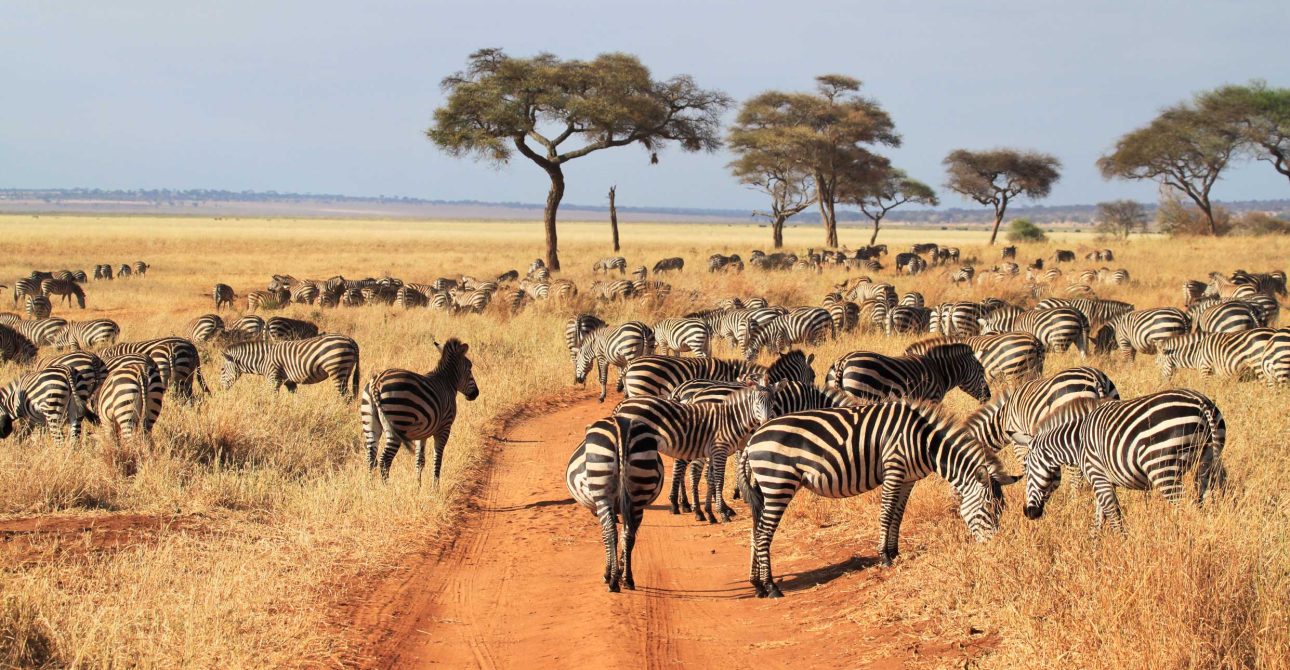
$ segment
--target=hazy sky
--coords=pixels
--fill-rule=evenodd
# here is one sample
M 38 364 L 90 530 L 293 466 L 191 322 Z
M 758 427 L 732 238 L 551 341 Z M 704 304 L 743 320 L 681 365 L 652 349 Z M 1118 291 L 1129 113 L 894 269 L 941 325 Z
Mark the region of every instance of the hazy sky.
M 838 72 L 856 76 L 891 113 L 906 143 L 892 154 L 896 164 L 940 189 L 946 205 L 968 204 L 944 190 L 940 161 L 950 149 L 1016 146 L 1054 152 L 1066 166 L 1048 204 L 1088 203 L 1114 197 L 1155 198 L 1153 185 L 1103 182 L 1092 163 L 1120 134 L 1148 121 L 1158 109 L 1208 87 L 1255 78 L 1290 87 L 1290 60 L 1284 56 L 1290 5 L 1286 0 L 1205 2 L 1157 1 L 878 2 L 657 0 L 627 3 L 585 0 L 489 2 L 257 2 L 5 2 L 0 9 L 0 187 L 216 188 L 540 202 L 548 186 L 544 173 L 520 157 L 502 170 L 441 155 L 422 134 L 442 96 L 438 83 L 478 47 L 498 46 L 517 56 L 546 50 L 570 59 L 619 50 L 637 54 L 660 78 L 690 72 L 702 86 L 722 89 L 740 100 L 769 88 L 805 89 L 816 74 Z M 610 183 L 618 183 L 620 205 L 746 208 L 760 206 L 761 198 L 735 184 L 724 167 L 730 157 L 666 151 L 653 167 L 642 150 L 630 146 L 569 163 L 567 203 L 600 204 Z M 1214 195 L 1227 200 L 1290 197 L 1290 184 L 1264 163 L 1231 170 Z

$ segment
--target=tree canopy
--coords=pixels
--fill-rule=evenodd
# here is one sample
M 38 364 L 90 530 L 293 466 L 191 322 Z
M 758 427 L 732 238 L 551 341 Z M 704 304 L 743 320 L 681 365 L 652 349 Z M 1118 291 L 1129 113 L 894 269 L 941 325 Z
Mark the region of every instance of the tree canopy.
M 869 245 L 875 244 L 879 232 L 881 220 L 894 208 L 910 203 L 934 206 L 939 205 L 939 200 L 934 190 L 926 184 L 910 177 L 904 171 L 894 168 L 884 170 L 874 178 L 863 178 L 857 181 L 844 182 L 840 199 L 841 201 L 855 204 L 867 218 L 873 222 L 873 229 Z
M 1046 197 L 1060 177 L 1061 163 L 1055 156 L 1038 152 L 1004 148 L 984 151 L 954 150 L 942 161 L 946 168 L 948 188 L 983 205 L 993 206 L 995 217 L 990 240 L 991 246 L 995 243 L 1000 225 L 1011 200 L 1022 196 L 1034 199 Z
M 551 180 L 544 217 L 547 239 L 547 265 L 558 271 L 556 213 L 564 192 L 563 163 L 601 150 L 635 144 L 649 152 L 651 162 L 658 161 L 658 150 L 672 142 L 689 152 L 712 151 L 720 147 L 720 115 L 732 102 L 724 92 L 701 89 L 688 74 L 657 81 L 635 55 L 619 53 L 602 54 L 589 61 L 562 60 L 546 52 L 530 58 L 512 58 L 499 49 L 482 49 L 470 55 L 465 69 L 442 80 L 447 101 L 434 112 L 433 124 L 425 133 L 436 146 L 454 156 L 466 156 L 506 164 L 516 151 L 543 169 Z
M 1204 93 L 1197 97 L 1196 105 L 1199 110 L 1219 123 L 1231 124 L 1240 136 L 1243 150 L 1256 159 L 1268 162 L 1282 175 L 1290 179 L 1290 88 L 1269 88 L 1264 82 L 1256 81 L 1246 85 L 1229 85 Z
M 1126 238 L 1132 233 L 1145 231 L 1148 218 L 1145 208 L 1138 202 L 1131 200 L 1117 200 L 1098 203 L 1095 226 L 1099 233 Z

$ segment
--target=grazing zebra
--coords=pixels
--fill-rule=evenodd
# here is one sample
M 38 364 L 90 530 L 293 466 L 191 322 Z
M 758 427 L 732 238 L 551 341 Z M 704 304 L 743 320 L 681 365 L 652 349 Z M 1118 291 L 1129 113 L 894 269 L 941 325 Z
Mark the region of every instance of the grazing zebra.
M 1240 381 L 1259 376 L 1262 372 L 1262 360 L 1266 346 L 1276 331 L 1264 328 L 1260 328 L 1231 333 L 1197 333 L 1170 338 L 1157 343 L 1157 362 L 1163 377 L 1169 380 L 1177 369 L 1198 369 L 1203 375 L 1236 376 Z
M 1058 249 L 1054 254 L 1052 258 L 1053 261 L 1058 263 L 1067 262 L 1075 262 L 1076 258 L 1075 252 L 1070 250 L 1062 250 Z
M 1207 291 L 1208 285 L 1202 282 L 1194 280 L 1186 280 L 1183 285 L 1184 306 L 1190 306 L 1195 302 L 1203 297 Z
M 502 304 L 506 305 L 511 315 L 518 314 L 528 302 L 530 298 L 529 294 L 523 289 L 509 289 L 503 292 Z
M 876 299 L 890 307 L 898 305 L 895 287 L 887 283 L 871 283 L 865 282 L 859 284 L 852 289 L 846 297 L 851 300 L 862 301 L 869 299 Z
M 1017 253 L 1017 247 L 1015 246 L 1008 246 L 1001 249 L 1001 260 L 1015 260 Z
M 632 282 L 632 295 L 644 298 L 648 297 L 652 298 L 655 302 L 662 302 L 669 296 L 672 289 L 671 285 L 665 282 L 650 280 L 637 280 Z
M 865 299 L 857 307 L 858 316 L 857 323 L 863 330 L 883 329 L 887 321 L 887 315 L 890 308 L 885 301 L 876 299 Z M 933 314 L 929 314 L 929 318 L 935 317 Z
M 40 294 L 40 282 L 33 278 L 20 278 L 14 282 L 12 289 L 13 295 L 13 303 L 16 309 L 20 300 L 28 296 Z
M 831 366 L 826 376 L 826 387 L 839 389 L 861 400 L 879 402 L 898 400 L 921 400 L 940 402 L 949 391 L 957 387 L 981 402 L 989 401 L 991 395 L 983 367 L 966 344 L 954 343 L 931 348 L 925 354 L 894 357 L 863 351 L 852 352 L 841 357 Z
M 233 308 L 235 299 L 238 297 L 231 286 L 220 283 L 215 284 L 212 292 L 214 303 L 214 307 L 217 311 L 225 307 Z
M 686 351 L 694 353 L 696 357 L 705 358 L 711 356 L 712 331 L 702 320 L 689 318 L 675 318 L 661 320 L 655 324 L 653 330 L 656 342 L 664 355 L 678 355 Z
M 849 332 L 855 329 L 860 320 L 860 306 L 850 300 L 829 305 L 827 308 L 836 333 Z
M 584 384 L 592 363 L 596 363 L 600 388 L 599 401 L 603 403 L 607 393 L 608 371 L 610 364 L 619 369 L 617 391 L 622 392 L 624 370 L 631 361 L 651 354 L 655 347 L 655 334 L 649 326 L 639 321 L 629 321 L 615 328 L 603 327 L 586 335 L 574 358 L 574 383 Z
M 913 245 L 911 249 L 912 253 L 921 255 L 922 254 L 930 254 L 935 255 L 939 249 L 939 245 L 935 243 L 918 243 Z
M 744 264 L 741 258 L 738 254 L 733 254 L 726 256 L 719 254 L 714 254 L 709 257 L 709 272 L 726 271 L 742 272 L 744 268 Z
M 406 285 L 399 288 L 396 293 L 394 304 L 397 308 L 406 310 L 418 307 L 424 307 L 428 305 L 429 301 L 424 293 L 410 286 Z
M 619 271 L 621 275 L 625 275 L 627 262 L 623 256 L 613 257 L 600 259 L 594 264 L 592 269 L 593 273 L 607 273 L 615 269 Z
M 498 275 L 494 280 L 498 284 L 519 281 L 519 275 L 518 270 L 512 269 Z
M 136 261 L 133 268 L 135 274 L 140 275 L 145 275 L 150 268 L 150 265 L 142 261 Z
M 904 294 L 900 299 L 898 306 L 921 307 L 926 307 L 924 295 L 916 291 L 912 291 Z
M 669 257 L 660 260 L 653 266 L 652 273 L 656 275 L 663 272 L 679 271 L 683 271 L 685 262 L 683 258 L 679 257 Z
M 199 354 L 194 344 L 189 340 L 178 337 L 167 337 L 150 340 L 114 344 L 100 352 L 101 359 L 110 364 L 113 359 L 125 355 L 144 355 L 152 359 L 157 365 L 167 388 L 172 389 L 180 398 L 189 399 L 193 397 L 193 384 L 195 380 L 204 393 L 210 393 L 200 370 L 201 361 Z
M 87 349 L 102 344 L 110 345 L 116 342 L 120 335 L 120 326 L 114 321 L 110 319 L 92 319 L 94 320 L 66 322 L 65 328 L 56 336 L 57 342 L 56 346 L 63 347 L 70 346 L 81 349 Z
M 664 356 L 645 356 L 632 361 L 623 372 L 625 397 L 630 398 L 649 396 L 666 397 L 678 386 L 692 379 L 707 379 L 717 381 L 740 382 L 750 378 L 763 378 L 768 384 L 783 380 L 813 383 L 815 374 L 810 366 L 815 357 L 796 350 L 782 355 L 771 365 L 767 367 L 748 362 L 713 358 L 687 358 Z
M 734 513 L 726 505 L 723 493 L 725 465 L 728 456 L 739 449 L 749 435 L 760 425 L 773 417 L 771 392 L 769 386 L 753 385 L 735 393 L 720 403 L 685 404 L 662 397 L 637 397 L 622 401 L 615 409 L 615 415 L 648 427 L 658 438 L 660 452 L 679 461 L 690 462 L 705 458 L 709 462 L 707 513 L 696 498 L 694 509 L 697 520 L 713 523 L 729 521 Z M 713 514 L 713 500 L 717 510 Z M 678 484 L 674 480 L 674 491 Z
M 1007 384 L 1042 376 L 1046 352 L 1045 345 L 1029 333 L 1001 333 L 990 335 L 981 335 L 958 339 L 939 337 L 922 340 L 906 347 L 905 355 L 923 355 L 935 347 L 960 342 L 969 346 L 984 369 L 988 383 L 1000 382 Z
M 742 349 L 751 334 L 755 332 L 759 323 L 752 320 L 753 310 L 743 309 L 719 309 L 715 310 L 689 313 L 684 317 L 697 319 L 703 322 L 708 326 L 712 339 L 726 338 L 731 347 Z M 775 317 L 780 315 L 775 313 Z
M 1059 307 L 1066 307 L 1078 310 L 1085 316 L 1088 322 L 1090 332 L 1095 332 L 1110 320 L 1133 311 L 1134 305 L 1120 301 L 1082 298 L 1068 299 L 1049 298 L 1041 301 L 1036 305 L 1036 309 L 1047 309 Z
M 317 337 L 319 333 L 319 329 L 317 325 L 308 321 L 300 320 L 277 316 L 269 319 L 265 322 L 264 331 L 267 341 L 277 341 L 300 340 Z
M 572 280 L 564 279 L 558 279 L 550 283 L 549 295 L 553 298 L 561 300 L 569 300 L 577 296 L 578 292 L 577 286 Z
M 1065 352 L 1073 344 L 1083 357 L 1087 355 L 1089 327 L 1087 317 L 1077 309 L 1065 307 L 1029 310 L 1016 315 L 1004 309 L 996 310 L 980 321 L 983 334 L 992 334 L 1011 331 L 1030 333 L 1040 340 L 1049 351 Z
M 91 398 L 97 391 L 106 377 L 109 369 L 105 362 L 100 358 L 92 353 L 86 352 L 73 352 L 50 359 L 40 361 L 36 368 L 41 369 L 56 366 L 63 366 L 71 370 L 73 387 L 78 397 L 83 405 L 88 405 Z
M 454 296 L 450 293 L 457 310 L 477 314 L 483 313 L 491 302 L 493 293 L 488 290 L 475 290 L 468 292 L 460 292 Z
M 127 355 L 116 358 L 107 370 L 105 378 L 90 405 L 101 421 L 109 422 L 113 427 L 114 440 L 119 442 L 132 440 L 138 432 L 145 443 L 151 443 L 151 431 L 161 412 L 166 388 L 159 369 L 153 360 L 144 356 Z
M 24 421 L 23 434 L 36 427 L 44 426 L 48 428 L 57 444 L 62 444 L 64 440 L 63 427 L 68 426 L 71 440 L 79 441 L 82 419 L 96 420 L 76 394 L 74 371 L 64 365 L 55 365 L 21 375 L 0 390 L 0 439 L 9 437 L 13 433 L 15 421 Z
M 996 532 L 1004 501 L 1002 486 L 1015 482 L 992 452 L 976 443 L 970 434 L 928 406 L 888 403 L 867 406 L 812 410 L 774 419 L 760 427 L 750 438 L 737 477 L 753 516 L 750 581 L 759 597 L 783 597 L 774 581 L 769 554 L 773 537 L 789 503 L 801 487 L 827 498 L 847 498 L 881 487 L 879 555 L 882 565 L 890 565 L 899 554 L 899 530 L 907 500 L 915 484 L 933 471 L 948 481 L 958 493 L 959 511 L 970 533 L 979 541 L 986 541 Z
M 576 355 L 588 335 L 607 326 L 606 322 L 591 314 L 579 314 L 566 322 L 564 337 L 566 347 L 570 352 L 571 361 Z
M 1222 488 L 1227 477 L 1221 458 L 1226 436 L 1225 418 L 1213 401 L 1201 393 L 1188 389 L 1175 389 L 1131 399 L 1073 405 L 1038 428 L 1037 434 L 1013 433 L 1013 439 L 1031 449 L 1024 462 L 1027 478 L 1025 516 L 1034 521 L 1042 516 L 1046 502 L 1061 481 L 1061 466 L 1077 466 L 1094 490 L 1099 527 L 1106 521 L 1116 531 L 1123 532 L 1123 521 L 1115 489 L 1121 487 L 1136 490 L 1158 489 L 1169 502 L 1179 502 L 1183 493 L 1183 477 L 1193 466 L 1197 466 L 1197 504 L 1203 501 L 1211 490 Z
M 196 318 L 187 325 L 188 338 L 195 342 L 209 342 L 215 339 L 225 332 L 225 325 L 221 317 L 215 314 L 206 314 Z
M 997 452 L 1011 441 L 1010 435 L 1015 432 L 1033 435 L 1038 427 L 1045 419 L 1071 403 L 1085 401 L 1118 400 L 1120 396 L 1116 386 L 1104 372 L 1092 367 L 1077 367 L 1060 371 L 1050 377 L 1029 381 L 995 398 L 968 417 L 964 425 L 981 444 Z M 1026 449 L 1018 443 L 1012 443 L 1018 460 L 1024 458 Z
M 636 282 L 645 280 L 648 276 L 648 269 L 644 266 L 639 266 L 631 272 L 631 275 Z
M 1128 284 L 1131 280 L 1130 275 L 1127 269 L 1118 269 L 1111 272 L 1104 280 L 1106 282 L 1111 284 L 1120 285 Z
M 544 266 L 533 268 L 526 274 L 526 278 L 535 281 L 546 282 L 550 281 L 550 270 Z
M 759 327 L 747 338 L 744 349 L 744 359 L 750 361 L 755 360 L 763 349 L 780 353 L 795 344 L 806 344 L 813 345 L 835 337 L 836 333 L 832 318 L 827 310 L 816 307 L 800 307 L 789 313 L 770 320 Z
M 378 443 L 383 443 L 379 464 L 382 479 L 387 479 L 393 459 L 401 446 L 415 442 L 418 488 L 424 471 L 426 439 L 434 438 L 433 478 L 435 490 L 439 486 L 442 458 L 457 412 L 456 394 L 460 392 L 469 402 L 475 400 L 479 394 L 471 360 L 467 357 L 468 345 L 453 337 L 441 346 L 436 343 L 441 353 L 437 367 L 427 375 L 403 369 L 387 369 L 373 376 L 362 389 L 360 408 L 365 444 L 367 448 L 369 469 L 377 468 Z
M 962 266 L 956 271 L 949 275 L 949 280 L 953 283 L 966 283 L 970 286 L 975 276 L 975 268 L 972 266 Z
M 133 274 L 133 270 L 129 264 L 121 264 L 117 270 L 117 274 L 118 278 L 125 278 L 130 276 Z
M 1120 356 L 1132 360 L 1137 353 L 1152 355 L 1156 354 L 1156 346 L 1160 341 L 1188 334 L 1191 323 L 1190 317 L 1181 309 L 1169 307 L 1143 310 L 1136 310 L 1111 319 L 1107 323 L 1103 330 L 1109 329 L 1112 342 Z
M 0 325 L 0 361 L 9 361 L 21 364 L 31 361 L 38 355 L 38 347 L 24 335 L 8 325 Z
M 9 327 L 16 331 L 37 347 L 51 346 L 57 348 L 69 346 L 65 336 L 68 322 L 60 318 L 46 318 L 37 320 L 25 320 L 13 322 Z
M 264 319 L 256 315 L 247 315 L 234 322 L 227 328 L 227 332 L 239 339 L 248 340 L 257 340 L 263 337 L 266 323 Z
M 312 282 L 301 282 L 290 288 L 290 299 L 292 303 L 313 305 L 318 301 L 321 295 L 321 290 L 317 284 Z
M 1201 309 L 1194 317 L 1194 323 L 1197 333 L 1230 333 L 1259 328 L 1264 325 L 1261 313 L 1254 306 L 1242 301 L 1224 301 Z
M 49 318 L 52 311 L 52 306 L 48 298 L 42 295 L 37 294 L 35 295 L 27 295 L 25 299 L 25 312 L 28 318 L 36 320 Z
M 1284 384 L 1290 382 L 1290 329 L 1283 328 L 1276 331 L 1266 343 L 1261 363 L 1264 377 L 1267 385 Z
M 608 282 L 595 281 L 590 286 L 590 290 L 598 300 L 607 301 L 623 300 L 635 296 L 635 287 L 632 281 L 624 280 L 615 280 Z
M 61 296 L 70 308 L 72 299 L 76 298 L 77 306 L 81 309 L 85 308 L 85 292 L 74 280 L 68 279 L 67 280 L 50 278 L 42 281 L 40 287 L 41 294 L 47 297 L 51 295 Z
M 935 307 L 929 325 L 931 332 L 940 333 L 949 337 L 962 337 L 979 335 L 981 331 L 981 319 L 986 316 L 986 311 L 977 303 L 965 301 L 943 303 Z
M 663 489 L 663 468 L 658 435 L 646 427 L 618 415 L 598 420 L 587 426 L 584 439 L 571 456 L 565 472 L 566 485 L 573 498 L 597 516 L 600 523 L 606 558 L 603 578 L 610 592 L 619 592 L 621 586 L 634 591 L 635 586 L 631 563 L 636 534 L 640 526 L 645 508 L 657 499 Z M 619 557 L 619 534 L 617 523 L 619 516 L 623 521 L 621 561 Z
M 888 335 L 926 332 L 930 326 L 930 310 L 922 307 L 908 306 L 901 305 L 890 309 L 887 314 L 885 329 Z
M 294 393 L 298 385 L 319 383 L 331 379 L 340 396 L 347 402 L 358 393 L 359 379 L 359 347 L 354 340 L 343 335 L 330 334 L 299 340 L 271 342 L 250 342 L 233 345 L 223 351 L 224 365 L 220 379 L 226 390 L 243 374 L 253 374 L 267 377 L 275 392 L 285 385 L 288 391 Z
M 280 309 L 286 306 L 290 301 L 290 290 L 283 288 L 275 291 L 252 291 L 246 295 L 246 299 L 247 311 L 253 312 L 260 308 L 269 309 Z
M 920 273 L 927 268 L 927 262 L 920 256 L 917 253 L 905 252 L 897 254 L 895 263 L 897 274 L 904 272 L 910 275 L 915 275 Z

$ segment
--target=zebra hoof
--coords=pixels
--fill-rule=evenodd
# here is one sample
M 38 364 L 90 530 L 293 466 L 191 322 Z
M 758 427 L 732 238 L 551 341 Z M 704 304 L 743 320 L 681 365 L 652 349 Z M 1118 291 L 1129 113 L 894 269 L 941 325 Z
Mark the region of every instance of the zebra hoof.
M 736 513 L 730 509 L 725 509 L 722 514 L 722 518 L 723 522 L 728 522 L 732 520 L 736 517 Z
M 754 587 L 755 597 L 760 598 L 766 598 L 767 594 L 766 590 L 763 585 L 759 582 L 752 582 L 752 586 Z
M 686 513 L 690 513 L 694 511 L 689 503 L 681 503 L 680 508 L 681 512 Z
M 770 583 L 767 587 L 767 595 L 766 597 L 775 599 L 782 598 L 783 594 L 777 585 Z
M 623 588 L 634 591 L 635 587 L 634 580 L 630 579 L 625 579 L 622 584 Z
M 612 593 L 619 593 L 620 591 L 619 585 L 615 582 L 608 583 L 608 591 Z
M 708 521 L 707 517 L 704 514 L 701 510 L 696 510 L 695 519 L 700 523 Z
M 879 557 L 879 565 L 883 567 L 891 567 L 893 563 L 895 558 L 895 554 L 888 554 L 884 552 Z
M 669 513 L 672 515 L 678 515 L 681 513 L 681 509 L 676 505 L 674 504 L 669 506 Z M 686 512 L 688 513 L 690 510 L 687 509 Z

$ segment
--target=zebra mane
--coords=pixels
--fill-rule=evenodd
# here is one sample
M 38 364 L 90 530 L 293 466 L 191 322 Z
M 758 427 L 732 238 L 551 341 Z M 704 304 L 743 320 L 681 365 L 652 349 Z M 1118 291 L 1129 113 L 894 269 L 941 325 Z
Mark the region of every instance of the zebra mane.
M 1082 419 L 1108 399 L 1078 398 L 1065 405 L 1056 411 L 1051 413 L 1037 423 L 1034 430 L 1035 436 L 1069 426 L 1071 424 Z
M 944 441 L 966 446 L 971 457 L 978 458 L 984 462 L 992 475 L 1007 475 L 1006 470 L 1001 460 L 992 450 L 981 444 L 969 430 L 956 419 L 942 410 L 939 404 L 920 400 L 906 400 L 901 403 L 908 407 L 928 423 L 932 432 L 940 434 Z

